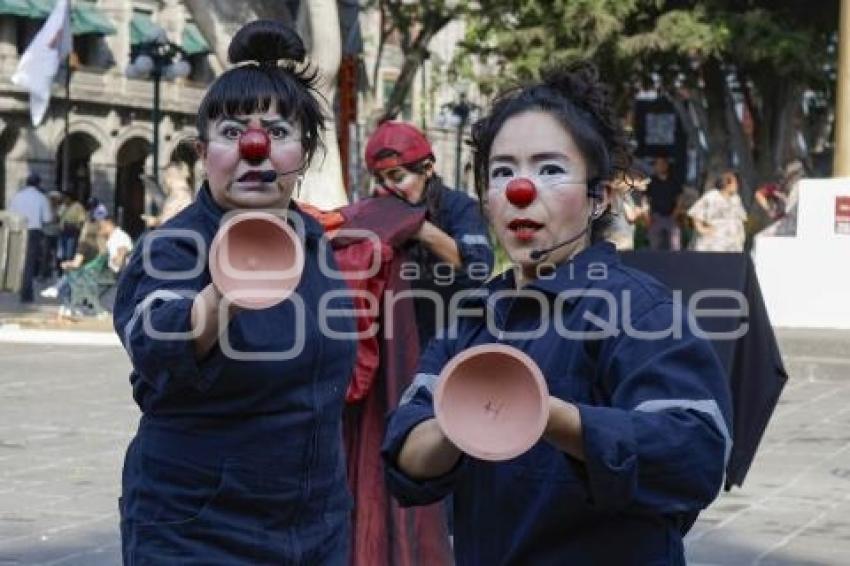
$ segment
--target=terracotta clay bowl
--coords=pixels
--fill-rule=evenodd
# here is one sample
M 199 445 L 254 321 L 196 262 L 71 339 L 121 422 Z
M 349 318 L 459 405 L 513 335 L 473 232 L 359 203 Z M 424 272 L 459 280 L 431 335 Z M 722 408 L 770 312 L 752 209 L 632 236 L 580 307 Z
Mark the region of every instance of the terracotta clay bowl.
M 267 212 L 242 212 L 231 217 L 222 224 L 210 247 L 209 266 L 212 279 L 218 290 L 237 306 L 248 309 L 265 309 L 280 303 L 292 294 L 299 284 L 304 266 L 304 253 L 302 244 L 296 233 L 283 219 Z
M 434 402 L 437 421 L 443 432 L 462 451 L 481 460 L 498 461 L 512 459 L 528 450 L 542 437 L 549 415 L 548 389 L 543 374 L 535 362 L 520 350 L 503 344 L 486 344 L 469 348 L 452 358 L 441 373 L 435 393 Z

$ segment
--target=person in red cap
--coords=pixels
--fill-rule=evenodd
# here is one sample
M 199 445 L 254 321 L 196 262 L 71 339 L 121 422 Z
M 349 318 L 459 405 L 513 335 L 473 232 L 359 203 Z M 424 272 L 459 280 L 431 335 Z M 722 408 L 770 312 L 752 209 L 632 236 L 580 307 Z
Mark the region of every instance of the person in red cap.
M 405 268 L 403 275 L 411 281 L 413 289 L 422 292 L 415 300 L 415 305 L 420 346 L 424 347 L 438 329 L 439 320 L 450 321 L 448 310 L 452 297 L 459 291 L 478 286 L 488 278 L 493 268 L 494 259 L 486 223 L 478 203 L 463 192 L 446 187 L 434 169 L 435 160 L 432 146 L 421 131 L 408 123 L 397 121 L 387 121 L 380 124 L 368 141 L 365 154 L 367 167 L 377 183 L 376 195 L 401 198 L 413 206 L 426 207 L 425 220 L 405 248 L 411 261 Z M 435 291 L 441 300 L 436 301 L 430 291 Z

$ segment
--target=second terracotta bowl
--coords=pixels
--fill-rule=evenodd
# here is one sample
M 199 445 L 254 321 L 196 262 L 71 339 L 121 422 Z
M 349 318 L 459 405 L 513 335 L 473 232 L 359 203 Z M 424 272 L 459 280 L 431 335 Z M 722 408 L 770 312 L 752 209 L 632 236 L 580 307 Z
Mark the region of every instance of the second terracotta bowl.
M 466 349 L 450 360 L 441 373 L 434 397 L 435 413 L 439 425 L 448 438 L 462 451 L 478 459 L 494 461 L 508 460 L 524 453 L 537 443 L 544 432 L 549 413 L 548 390 L 543 374 L 535 362 L 520 350 L 503 344 L 485 344 Z

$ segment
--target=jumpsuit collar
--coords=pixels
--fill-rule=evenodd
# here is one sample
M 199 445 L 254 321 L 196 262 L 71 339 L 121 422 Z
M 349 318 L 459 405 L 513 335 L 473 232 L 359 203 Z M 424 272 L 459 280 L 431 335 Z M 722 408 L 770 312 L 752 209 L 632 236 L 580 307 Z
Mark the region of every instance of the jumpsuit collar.
M 213 198 L 207 182 L 205 181 L 202 185 L 198 193 L 198 201 L 207 219 L 217 228 L 227 211 L 220 206 Z M 300 218 L 304 227 L 305 237 L 308 242 L 316 241 L 322 237 L 324 233 L 322 226 L 311 216 L 303 212 L 297 205 L 294 199 L 290 199 L 289 210 Z
M 599 242 L 583 250 L 570 260 L 557 265 L 554 271 L 546 276 L 529 282 L 524 289 L 533 289 L 554 296 L 565 292 L 582 290 L 591 286 L 593 282 L 609 277 L 608 270 L 612 267 L 620 264 L 620 259 L 613 244 L 609 242 Z M 486 292 L 469 297 L 474 302 L 486 303 L 489 296 L 496 292 L 501 291 L 516 290 L 515 270 L 510 268 L 495 277 L 484 286 Z M 577 293 L 565 297 L 566 303 L 573 303 L 581 297 Z

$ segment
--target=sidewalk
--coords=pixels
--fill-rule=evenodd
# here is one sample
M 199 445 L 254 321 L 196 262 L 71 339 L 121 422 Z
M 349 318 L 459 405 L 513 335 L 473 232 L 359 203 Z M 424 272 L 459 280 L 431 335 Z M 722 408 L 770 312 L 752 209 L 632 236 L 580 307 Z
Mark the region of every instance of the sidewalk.
M 847 402 L 850 391 L 850 331 L 785 329 L 776 329 L 789 379 L 768 427 L 750 471 L 743 486 L 724 494 L 704 512 L 686 539 L 688 564 L 692 566 L 842 566 L 850 563 L 850 437 L 850 407 Z
M 72 330 L 114 333 L 111 317 L 100 319 L 92 317 L 82 317 L 74 320 L 58 317 L 59 303 L 56 299 L 44 299 L 39 295 L 40 291 L 49 286 L 51 282 L 35 283 L 35 302 L 30 304 L 21 304 L 17 293 L 0 292 L 0 328 L 4 327 L 17 326 L 24 329 L 39 330 Z

